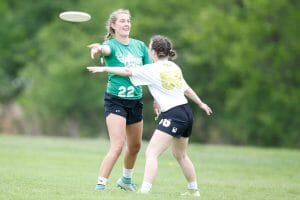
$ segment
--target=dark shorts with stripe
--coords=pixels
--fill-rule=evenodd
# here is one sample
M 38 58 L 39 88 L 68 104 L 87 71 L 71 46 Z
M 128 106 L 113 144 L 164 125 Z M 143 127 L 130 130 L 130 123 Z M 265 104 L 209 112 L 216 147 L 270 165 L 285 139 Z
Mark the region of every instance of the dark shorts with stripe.
M 105 95 L 104 99 L 105 117 L 106 117 L 111 113 L 122 116 L 127 119 L 126 120 L 126 124 L 133 124 L 137 122 L 139 122 L 143 120 L 143 104 L 142 99 L 134 100 L 130 100 L 121 98 L 117 96 L 112 95 L 106 92 Z
M 193 120 L 193 115 L 191 107 L 187 104 L 177 106 L 165 112 L 160 113 L 159 122 L 156 128 L 157 129 L 178 138 L 183 137 L 188 137 L 190 136 L 192 132 Z

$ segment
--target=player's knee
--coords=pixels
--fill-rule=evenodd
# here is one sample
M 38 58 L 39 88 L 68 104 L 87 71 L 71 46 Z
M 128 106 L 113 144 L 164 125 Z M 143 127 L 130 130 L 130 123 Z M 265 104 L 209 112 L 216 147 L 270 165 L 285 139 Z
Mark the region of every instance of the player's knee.
M 115 157 L 119 157 L 122 152 L 123 146 L 124 145 L 119 144 L 121 145 L 115 145 L 110 148 L 110 154 Z
M 174 155 L 175 159 L 179 161 L 179 162 L 185 159 L 187 155 L 185 154 L 187 153 L 181 152 L 173 152 L 173 157 Z
M 129 150 L 130 154 L 136 154 L 140 151 L 141 147 L 141 143 L 137 143 L 133 145 L 132 144 L 129 148 L 128 146 L 128 152 Z
M 158 154 L 156 153 L 150 149 L 147 149 L 145 153 L 145 154 L 146 159 L 150 160 L 148 159 L 152 160 L 150 159 L 156 159 L 160 156 L 156 155 Z

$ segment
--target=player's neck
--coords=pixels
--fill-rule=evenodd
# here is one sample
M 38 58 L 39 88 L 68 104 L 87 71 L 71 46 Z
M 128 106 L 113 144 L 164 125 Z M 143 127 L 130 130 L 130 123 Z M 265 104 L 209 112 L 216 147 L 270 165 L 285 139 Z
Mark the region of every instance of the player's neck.
M 125 45 L 128 45 L 129 43 L 129 37 L 128 36 L 124 36 L 116 35 L 115 39 L 119 41 L 121 43 Z
M 152 59 L 155 61 L 153 62 L 159 62 L 168 61 L 168 57 L 160 58 L 156 57 L 156 59 Z

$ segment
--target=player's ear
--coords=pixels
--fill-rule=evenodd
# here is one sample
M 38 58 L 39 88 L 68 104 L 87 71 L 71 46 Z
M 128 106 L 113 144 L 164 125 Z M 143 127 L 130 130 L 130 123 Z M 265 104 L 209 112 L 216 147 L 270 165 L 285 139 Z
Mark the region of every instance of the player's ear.
M 115 23 L 111 23 L 110 26 L 113 30 L 117 30 L 116 29 Z

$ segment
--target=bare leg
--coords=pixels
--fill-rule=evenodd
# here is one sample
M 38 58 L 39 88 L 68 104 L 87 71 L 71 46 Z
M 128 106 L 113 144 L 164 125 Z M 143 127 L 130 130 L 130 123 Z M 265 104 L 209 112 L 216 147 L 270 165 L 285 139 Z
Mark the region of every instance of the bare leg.
M 188 138 L 184 138 L 182 137 L 179 139 L 175 138 L 173 142 L 172 149 L 173 154 L 176 159 L 178 162 L 186 179 L 188 182 L 192 182 L 196 181 L 196 172 L 193 164 L 187 154 Z
M 127 125 L 126 130 L 126 134 L 127 146 L 125 151 L 124 160 L 124 167 L 127 169 L 133 169 L 138 153 L 141 147 L 142 137 L 143 125 L 143 121 L 133 124 L 129 125 Z
M 150 141 L 146 151 L 146 161 L 144 175 L 144 182 L 147 182 L 152 184 L 157 174 L 158 168 L 158 159 L 161 154 L 170 146 L 173 140 L 172 136 L 163 132 L 159 130 L 155 130 L 155 131 Z
M 108 178 L 114 166 L 122 151 L 123 146 L 125 141 L 126 129 L 125 130 L 126 124 L 126 120 L 124 117 L 117 115 L 113 114 L 109 114 L 106 119 L 110 141 L 110 148 L 108 152 L 104 158 L 101 164 L 99 171 L 99 177 L 103 177 Z

